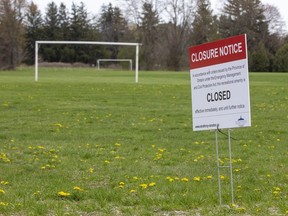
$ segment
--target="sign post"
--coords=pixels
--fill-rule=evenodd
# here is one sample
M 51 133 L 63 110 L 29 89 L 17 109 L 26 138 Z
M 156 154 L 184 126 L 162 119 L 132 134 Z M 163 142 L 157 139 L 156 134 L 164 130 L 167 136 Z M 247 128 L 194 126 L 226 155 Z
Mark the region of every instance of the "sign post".
M 192 94 L 192 109 L 193 131 L 210 130 L 215 130 L 216 142 L 216 151 L 218 174 L 219 195 L 220 205 L 222 204 L 220 169 L 224 167 L 219 165 L 218 144 L 218 136 L 217 134 L 220 129 L 228 129 L 228 139 L 230 164 L 226 167 L 230 169 L 230 176 L 232 203 L 234 203 L 232 168 L 232 154 L 230 138 L 230 128 L 248 127 L 251 126 L 250 102 L 248 69 L 247 50 L 247 42 L 246 35 L 240 35 L 192 47 L 189 49 L 190 63 L 191 92 Z

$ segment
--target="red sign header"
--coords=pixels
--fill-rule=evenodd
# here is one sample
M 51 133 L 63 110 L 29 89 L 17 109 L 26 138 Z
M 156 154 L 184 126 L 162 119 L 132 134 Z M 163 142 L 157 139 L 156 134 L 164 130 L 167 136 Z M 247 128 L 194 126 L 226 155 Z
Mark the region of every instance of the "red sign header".
M 190 47 L 189 51 L 190 55 L 190 69 L 200 68 L 202 67 L 234 61 L 244 59 L 246 59 L 247 54 L 246 53 L 246 35 L 245 34 L 236 36 L 225 39 L 196 46 Z

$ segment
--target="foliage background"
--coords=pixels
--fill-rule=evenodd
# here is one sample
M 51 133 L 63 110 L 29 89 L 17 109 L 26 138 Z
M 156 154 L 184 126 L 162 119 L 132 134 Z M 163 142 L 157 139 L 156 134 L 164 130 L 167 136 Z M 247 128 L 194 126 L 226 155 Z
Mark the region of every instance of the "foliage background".
M 284 60 L 287 55 L 287 36 L 284 30 L 284 23 L 277 8 L 271 5 L 263 5 L 260 0 L 227 0 L 223 2 L 223 8 L 218 14 L 214 13 L 209 0 L 150 1 L 124 0 L 120 7 L 116 7 L 111 3 L 103 6 L 99 14 L 89 14 L 83 2 L 78 4 L 73 3 L 71 8 L 67 8 L 63 3 L 56 3 L 52 1 L 48 4 L 45 12 L 41 12 L 33 1 L 28 3 L 24 0 L 0 0 L 0 68 L 9 69 L 17 67 L 21 63 L 34 64 L 35 40 L 58 40 L 132 42 L 142 43 L 140 59 L 140 66 L 142 70 L 169 70 L 174 71 L 187 70 L 189 63 L 187 56 L 189 46 L 195 45 L 239 34 L 247 34 L 250 60 L 249 65 L 251 71 L 259 72 L 288 71 Z M 44 45 L 40 47 L 41 61 L 48 62 L 56 62 L 73 63 L 80 62 L 91 66 L 95 64 L 98 58 L 124 58 L 135 59 L 134 53 L 130 48 L 114 46 L 105 47 L 101 46 Z

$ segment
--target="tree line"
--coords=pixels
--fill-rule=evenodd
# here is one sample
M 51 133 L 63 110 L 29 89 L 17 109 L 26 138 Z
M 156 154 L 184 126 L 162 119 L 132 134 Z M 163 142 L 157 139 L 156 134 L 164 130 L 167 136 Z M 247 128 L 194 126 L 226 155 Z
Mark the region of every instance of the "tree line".
M 0 69 L 13 69 L 22 63 L 28 64 L 34 64 L 35 50 L 35 40 L 97 41 L 120 42 L 137 42 L 142 43 L 140 51 L 140 69 L 145 70 L 187 70 L 189 66 L 188 47 L 240 34 L 247 34 L 248 44 L 249 66 L 250 71 L 282 71 L 288 71 L 288 37 L 284 29 L 285 25 L 277 8 L 271 5 L 263 5 L 261 0 L 228 0 L 224 1 L 222 9 L 214 14 L 209 0 L 160 0 L 156 1 L 148 0 L 123 0 L 120 8 L 111 3 L 102 6 L 98 14 L 89 14 L 84 3 L 77 4 L 73 2 L 70 9 L 63 3 L 58 4 L 52 1 L 47 5 L 45 12 L 41 12 L 35 2 L 28 3 L 24 0 L 0 0 Z M 40 60 L 44 62 L 62 62 L 71 63 L 80 62 L 92 65 L 100 58 L 128 58 L 135 59 L 135 53 L 134 48 L 129 47 L 89 45 L 40 45 Z

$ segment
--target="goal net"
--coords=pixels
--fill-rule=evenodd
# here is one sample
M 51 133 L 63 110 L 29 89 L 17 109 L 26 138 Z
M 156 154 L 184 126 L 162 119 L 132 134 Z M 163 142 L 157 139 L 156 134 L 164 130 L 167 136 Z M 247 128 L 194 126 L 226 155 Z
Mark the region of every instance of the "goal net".
M 35 81 L 38 81 L 39 79 L 39 70 L 38 65 L 39 57 L 39 46 L 42 44 L 51 44 L 49 45 L 58 44 L 64 44 L 85 45 L 106 45 L 126 46 L 134 46 L 135 48 L 135 82 L 138 83 L 139 69 L 139 46 L 142 44 L 138 43 L 118 42 L 107 42 L 87 41 L 36 41 L 35 44 Z
M 133 70 L 132 59 L 98 59 L 97 62 L 97 66 L 98 70 L 100 70 L 100 66 L 101 64 L 99 63 L 104 62 L 129 62 L 129 69 L 132 71 Z

